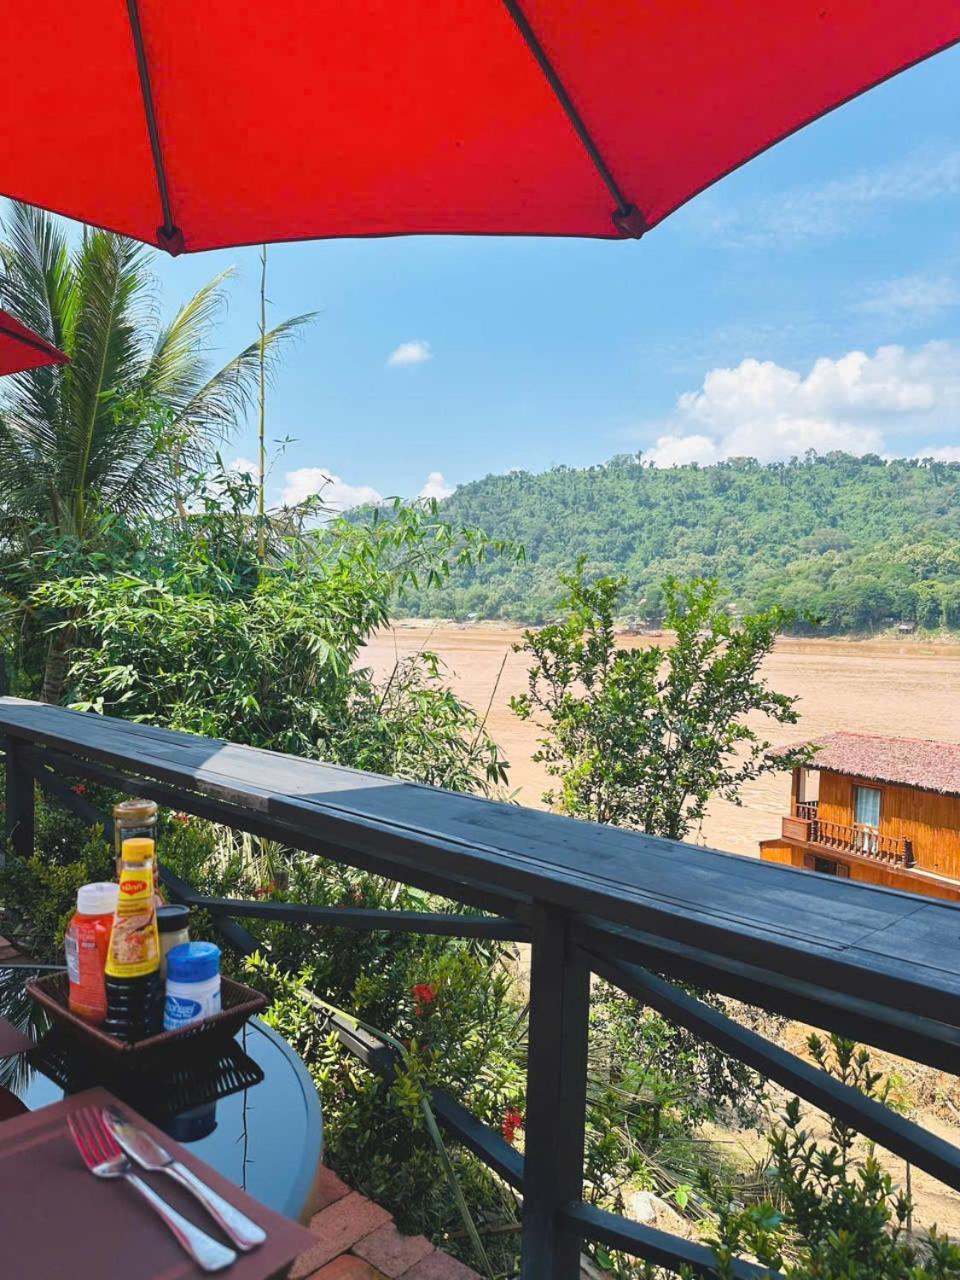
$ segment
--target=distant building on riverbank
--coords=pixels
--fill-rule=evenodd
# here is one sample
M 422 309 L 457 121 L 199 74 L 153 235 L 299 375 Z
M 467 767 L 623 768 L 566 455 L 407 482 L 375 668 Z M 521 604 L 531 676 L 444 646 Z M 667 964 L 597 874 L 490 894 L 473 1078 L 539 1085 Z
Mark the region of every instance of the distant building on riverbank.
M 811 765 L 793 770 L 790 813 L 781 818 L 781 836 L 760 842 L 762 859 L 913 892 L 960 901 L 960 744 L 836 731 L 807 744 L 815 751 Z

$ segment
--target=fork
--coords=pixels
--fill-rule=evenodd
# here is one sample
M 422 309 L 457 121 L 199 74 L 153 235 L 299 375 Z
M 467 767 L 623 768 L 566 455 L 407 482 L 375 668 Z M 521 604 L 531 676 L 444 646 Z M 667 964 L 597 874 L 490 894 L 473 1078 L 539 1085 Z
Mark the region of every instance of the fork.
M 195 1226 L 175 1210 L 132 1170 L 132 1166 L 104 1125 L 98 1108 L 92 1106 L 79 1109 L 66 1117 L 72 1138 L 87 1169 L 97 1177 L 110 1179 L 123 1178 L 132 1185 L 151 1206 L 185 1250 L 203 1271 L 214 1272 L 224 1269 L 236 1260 L 237 1254 Z

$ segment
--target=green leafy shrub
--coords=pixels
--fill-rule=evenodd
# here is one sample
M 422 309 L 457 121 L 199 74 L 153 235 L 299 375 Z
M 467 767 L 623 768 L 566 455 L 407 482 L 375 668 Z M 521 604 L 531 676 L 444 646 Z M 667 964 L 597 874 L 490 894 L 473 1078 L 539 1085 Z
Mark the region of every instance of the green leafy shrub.
M 25 860 L 6 850 L 4 866 L 0 870 L 0 932 L 32 958 L 42 963 L 63 963 L 63 939 L 67 923 L 75 912 L 77 890 L 84 883 L 115 878 L 112 854 L 101 829 L 91 828 L 56 805 L 48 804 L 39 796 L 36 808 L 34 854 Z
M 720 1280 L 732 1277 L 734 1260 L 746 1253 L 792 1280 L 953 1280 L 960 1275 L 960 1248 L 934 1231 L 918 1239 L 907 1232 L 910 1201 L 882 1168 L 871 1145 L 858 1157 L 856 1131 L 835 1118 L 830 1120 L 826 1140 L 816 1138 L 805 1125 L 799 1100 L 791 1099 L 769 1137 L 774 1199 L 746 1207 L 736 1204 L 708 1177 L 702 1183 L 717 1212 L 717 1227 L 710 1241 L 717 1257 Z M 814 1034 L 808 1040 L 813 1057 L 820 1067 L 869 1097 L 885 1100 L 887 1094 L 879 1073 L 872 1070 L 869 1052 L 835 1035 L 826 1042 Z

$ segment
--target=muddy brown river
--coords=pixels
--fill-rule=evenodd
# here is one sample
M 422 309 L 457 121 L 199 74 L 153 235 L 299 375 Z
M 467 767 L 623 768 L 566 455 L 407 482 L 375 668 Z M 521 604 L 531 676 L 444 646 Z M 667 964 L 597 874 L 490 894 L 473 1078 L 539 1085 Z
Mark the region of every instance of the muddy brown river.
M 768 725 L 767 738 L 777 745 L 839 729 L 960 742 L 960 644 L 928 644 L 908 636 L 902 640 L 850 641 L 781 639 L 764 670 L 774 689 L 800 697 L 798 726 Z M 482 712 L 493 699 L 487 726 L 511 763 L 510 784 L 520 803 L 538 807 L 548 781 L 541 767 L 532 761 L 537 735 L 536 726 L 519 721 L 509 709 L 509 697 L 525 689 L 527 658 L 512 652 L 512 644 L 520 638 L 520 630 L 492 624 L 458 625 L 446 623 L 435 626 L 419 621 L 400 622 L 373 638 L 363 657 L 378 673 L 386 673 L 397 659 L 427 647 L 445 662 L 449 681 L 459 694 Z M 727 802 L 715 802 L 698 837 L 701 843 L 737 853 L 756 855 L 759 840 L 778 834 L 780 815 L 787 810 L 790 777 L 776 774 L 744 787 L 742 808 Z M 638 637 L 622 637 L 624 645 L 664 642 Z M 762 716 L 754 727 L 763 730 Z

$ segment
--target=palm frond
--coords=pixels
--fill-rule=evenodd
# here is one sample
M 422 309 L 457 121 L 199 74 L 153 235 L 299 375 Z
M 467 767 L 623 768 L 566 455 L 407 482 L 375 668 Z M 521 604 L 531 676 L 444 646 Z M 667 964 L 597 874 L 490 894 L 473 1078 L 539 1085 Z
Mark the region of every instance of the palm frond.
M 3 270 L 0 279 L 0 300 L 33 330 L 69 354 L 77 301 L 77 293 L 70 265 L 69 243 L 59 221 L 43 211 L 23 204 L 11 203 L 4 225 L 5 240 L 0 255 Z
M 228 268 L 206 283 L 177 313 L 171 322 L 160 330 L 142 380 L 143 391 L 180 406 L 187 404 L 204 384 L 207 374 L 206 351 L 212 329 L 225 310 L 226 301 L 223 286 L 235 274 L 233 268 Z
M 226 270 L 206 284 L 163 327 L 159 323 L 150 269 L 151 251 L 112 233 L 87 228 L 72 249 L 57 217 L 26 206 L 11 204 L 0 239 L 0 299 L 28 324 L 66 351 L 73 361 L 69 366 L 42 369 L 4 379 L 0 392 L 0 516 L 76 538 L 97 540 L 99 513 L 132 518 L 169 509 L 178 492 L 178 475 L 186 467 L 200 471 L 210 457 L 212 443 L 224 439 L 249 406 L 258 382 L 260 345 L 256 340 L 216 372 L 210 373 L 209 353 L 213 331 L 224 305 L 224 285 L 232 273 Z M 272 371 L 278 352 L 312 316 L 304 315 L 275 326 L 266 336 L 268 373 Z
M 260 339 L 249 345 L 207 380 L 176 415 L 176 424 L 196 428 L 211 438 L 222 438 L 228 435 L 251 405 L 259 377 Z M 267 373 L 272 379 L 280 352 L 301 328 L 315 319 L 316 313 L 311 312 L 290 318 L 269 330 L 265 338 Z

